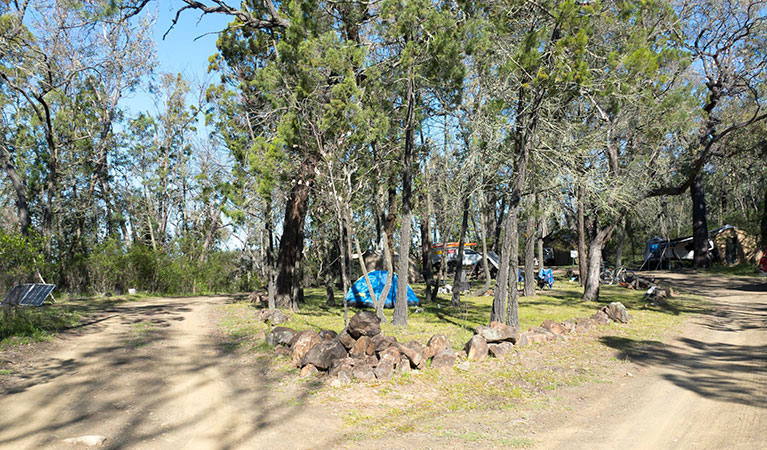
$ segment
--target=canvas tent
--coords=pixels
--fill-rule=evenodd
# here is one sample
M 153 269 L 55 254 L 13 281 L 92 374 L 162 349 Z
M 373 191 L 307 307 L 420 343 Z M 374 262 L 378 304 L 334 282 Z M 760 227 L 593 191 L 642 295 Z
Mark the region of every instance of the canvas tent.
M 737 264 L 755 261 L 757 250 L 756 239 L 743 231 L 731 225 L 726 225 L 709 233 L 709 250 L 714 260 L 726 264 Z M 645 250 L 643 268 L 656 268 L 668 261 L 692 261 L 694 254 L 694 242 L 692 236 L 667 240 L 656 236 L 647 243 Z
M 374 307 L 373 298 L 368 289 L 364 276 L 358 279 L 351 287 L 349 291 L 346 295 L 346 299 L 349 304 L 361 307 Z M 388 274 L 388 271 L 378 270 L 367 273 L 376 298 L 380 297 L 384 288 Z M 390 289 L 384 304 L 385 308 L 393 308 L 395 302 L 397 290 L 397 275 L 394 274 Z M 408 285 L 407 290 L 407 300 L 408 306 L 419 306 L 420 302 L 413 292 L 412 288 Z

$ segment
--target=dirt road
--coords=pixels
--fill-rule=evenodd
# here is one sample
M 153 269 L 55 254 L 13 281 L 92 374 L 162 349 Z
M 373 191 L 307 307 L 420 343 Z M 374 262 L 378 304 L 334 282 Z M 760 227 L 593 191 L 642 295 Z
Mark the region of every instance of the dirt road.
M 311 386 L 282 385 L 277 377 L 270 376 L 268 359 L 247 365 L 226 354 L 215 337 L 215 305 L 225 302 L 225 298 L 198 297 L 126 304 L 112 308 L 79 329 L 64 333 L 50 359 L 29 361 L 0 398 L 0 449 L 74 448 L 61 440 L 86 435 L 102 435 L 107 437 L 104 448 L 156 449 L 315 448 L 333 447 L 330 431 L 339 427 L 333 418 L 303 403 Z
M 767 448 L 767 284 L 754 278 L 742 277 L 726 278 L 695 274 L 668 274 L 659 272 L 654 275 L 681 289 L 711 298 L 717 307 L 711 314 L 701 316 L 686 324 L 677 337 L 666 343 L 633 341 L 628 339 L 605 338 L 604 343 L 615 348 L 621 358 L 628 358 L 634 365 L 636 372 L 611 385 L 581 388 L 582 396 L 573 409 L 548 423 L 535 437 L 542 449 L 744 449 Z

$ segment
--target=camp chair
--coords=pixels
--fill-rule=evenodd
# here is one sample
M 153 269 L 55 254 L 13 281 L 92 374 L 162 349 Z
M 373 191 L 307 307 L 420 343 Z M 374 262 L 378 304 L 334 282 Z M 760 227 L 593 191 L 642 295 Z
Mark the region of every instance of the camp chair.
M 550 289 L 552 289 L 554 282 L 553 274 L 551 269 L 545 269 L 541 268 L 538 276 L 539 280 L 539 286 L 542 288 L 546 286 Z

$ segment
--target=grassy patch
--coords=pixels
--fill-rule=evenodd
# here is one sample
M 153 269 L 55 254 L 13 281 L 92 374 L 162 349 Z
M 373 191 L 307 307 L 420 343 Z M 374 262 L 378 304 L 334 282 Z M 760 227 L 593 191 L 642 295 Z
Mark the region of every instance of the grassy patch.
M 712 264 L 708 269 L 699 269 L 700 272 L 718 275 L 731 276 L 758 276 L 757 268 L 750 264 L 744 263 L 732 266 L 720 264 Z

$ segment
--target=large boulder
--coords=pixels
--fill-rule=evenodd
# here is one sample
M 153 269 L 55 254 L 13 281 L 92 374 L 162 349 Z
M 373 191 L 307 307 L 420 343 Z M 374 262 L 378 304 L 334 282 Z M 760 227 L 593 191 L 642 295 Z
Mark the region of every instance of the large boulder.
M 293 329 L 286 327 L 276 327 L 266 336 L 266 341 L 268 345 L 273 346 L 281 345 L 288 346 L 296 333 Z
M 369 336 L 367 337 L 375 336 L 381 333 L 380 320 L 373 312 L 367 311 L 359 311 L 350 319 L 348 329 L 349 334 L 356 339 L 362 336 Z
M 367 348 L 370 343 L 370 338 L 364 335 L 359 337 L 349 351 L 349 355 L 354 358 L 363 358 L 366 356 Z
M 619 302 L 613 302 L 608 305 L 601 310 L 607 314 L 607 316 L 612 320 L 621 323 L 627 323 L 631 320 L 626 307 Z
M 351 380 L 352 376 L 352 370 L 355 364 L 355 359 L 348 357 L 340 358 L 333 361 L 330 368 L 328 372 L 330 376 L 334 377 L 335 376 L 342 372 L 346 372 L 349 380 Z
M 521 335 L 517 345 L 522 346 L 529 345 L 535 343 L 540 343 L 548 341 L 553 334 L 548 332 L 541 328 L 535 328 L 529 330 Z
M 427 358 L 432 357 L 442 351 L 450 347 L 449 340 L 445 335 L 441 334 L 437 334 L 432 336 L 429 340 L 427 344 L 428 350 L 428 354 Z
M 487 359 L 489 348 L 486 340 L 481 334 L 476 334 L 466 343 L 465 348 L 466 353 L 469 360 L 483 361 Z
M 437 353 L 432 357 L 431 367 L 436 368 L 447 368 L 452 367 L 455 363 L 456 359 L 456 355 L 452 348 L 447 348 L 443 349 Z
M 291 341 L 291 358 L 294 365 L 300 367 L 303 359 L 310 349 L 321 342 L 323 342 L 319 334 L 313 331 L 308 330 L 297 333 Z
M 492 343 L 488 344 L 489 353 L 496 358 L 501 359 L 511 352 L 514 346 L 511 342 L 502 342 L 500 343 Z
M 339 359 L 347 357 L 347 352 L 343 345 L 337 340 L 330 341 L 324 341 L 314 346 L 307 352 L 302 361 L 302 365 L 312 364 L 320 370 L 325 370 L 329 369 L 333 361 Z

